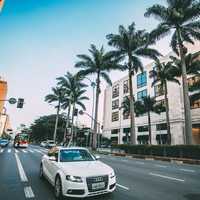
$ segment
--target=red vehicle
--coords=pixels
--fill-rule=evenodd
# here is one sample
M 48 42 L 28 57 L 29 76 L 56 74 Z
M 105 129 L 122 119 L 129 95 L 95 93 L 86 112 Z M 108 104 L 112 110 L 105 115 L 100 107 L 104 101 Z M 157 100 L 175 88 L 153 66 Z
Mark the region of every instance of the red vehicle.
M 21 134 L 17 134 L 15 137 L 14 142 L 14 147 L 23 147 L 27 148 L 29 143 L 29 139 L 28 134 L 22 133 Z

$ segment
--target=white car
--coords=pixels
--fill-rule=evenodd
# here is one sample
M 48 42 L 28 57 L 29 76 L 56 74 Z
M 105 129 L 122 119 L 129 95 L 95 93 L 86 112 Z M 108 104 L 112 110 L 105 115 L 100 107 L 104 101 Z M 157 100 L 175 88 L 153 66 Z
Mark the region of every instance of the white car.
M 54 186 L 55 195 L 58 199 L 62 199 L 63 196 L 68 197 L 80 197 L 80 198 L 99 195 L 113 192 L 116 187 L 116 177 L 113 169 L 109 166 L 98 160 L 97 156 L 92 155 L 86 148 L 74 147 L 66 148 L 68 147 L 54 147 L 49 151 L 48 155 L 43 155 L 40 168 L 40 178 L 46 177 L 49 182 Z
M 42 147 L 46 147 L 47 143 L 48 142 L 44 141 L 40 143 L 41 148 Z
M 51 148 L 56 146 L 55 142 L 53 141 L 55 140 L 47 140 L 46 145 L 47 148 Z

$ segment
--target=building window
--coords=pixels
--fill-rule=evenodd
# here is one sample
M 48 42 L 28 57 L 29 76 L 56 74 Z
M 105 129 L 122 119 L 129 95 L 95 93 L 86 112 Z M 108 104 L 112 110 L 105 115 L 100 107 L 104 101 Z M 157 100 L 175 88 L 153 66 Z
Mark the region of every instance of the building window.
M 163 100 L 156 101 L 156 105 L 160 106 L 159 107 L 159 111 L 162 112 L 166 112 L 166 104 L 165 99 L 161 99 Z
M 111 137 L 111 144 L 113 145 L 118 144 L 118 137 Z
M 119 129 L 115 129 L 111 130 L 111 132 L 112 136 L 114 134 L 118 134 L 119 133 Z
M 145 126 L 139 126 L 138 128 L 138 132 L 148 132 L 148 126 L 147 125 Z
M 137 99 L 138 101 L 142 101 L 143 97 L 146 97 L 147 95 L 147 89 L 143 90 L 137 93 Z
M 123 93 L 125 94 L 129 92 L 129 83 L 127 79 L 125 82 L 124 80 L 123 87 Z
M 164 91 L 165 93 L 163 86 L 162 88 L 161 84 L 154 86 L 155 97 L 156 97 L 164 95 Z
M 192 101 L 191 108 L 192 109 L 200 108 L 200 99 L 197 100 L 193 102 Z
M 149 135 L 139 135 L 138 137 L 137 135 L 137 140 L 139 144 L 149 144 Z
M 118 84 L 114 86 L 113 85 L 112 92 L 112 98 L 115 98 L 119 96 L 119 84 Z
M 124 113 L 123 114 L 123 119 L 125 120 L 130 118 L 130 113 L 126 112 Z
M 112 110 L 119 108 L 119 99 L 112 101 Z
M 160 124 L 156 124 L 156 130 L 159 131 L 163 130 L 167 130 L 167 124 L 166 123 L 162 123 Z
M 147 79 L 146 72 L 144 72 L 137 75 L 137 88 L 139 88 L 143 87 L 147 85 Z
M 161 145 L 162 144 L 167 144 L 167 136 L 168 138 L 167 134 L 157 134 L 156 136 L 157 144 Z
M 112 115 L 112 122 L 120 120 L 119 119 L 119 112 L 117 111 L 118 112 L 113 112 Z
M 189 89 L 193 91 L 193 90 L 198 89 L 199 89 L 200 80 L 200 76 L 196 76 L 192 77 L 188 79 L 187 78 Z

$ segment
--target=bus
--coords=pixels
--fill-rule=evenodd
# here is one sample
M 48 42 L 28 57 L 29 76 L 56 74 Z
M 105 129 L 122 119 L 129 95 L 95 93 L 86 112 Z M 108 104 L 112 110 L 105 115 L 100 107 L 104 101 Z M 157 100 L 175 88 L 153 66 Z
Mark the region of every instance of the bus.
M 28 146 L 29 141 L 29 137 L 28 134 L 22 133 L 18 134 L 17 134 L 14 139 L 14 147 L 22 147 L 27 148 Z

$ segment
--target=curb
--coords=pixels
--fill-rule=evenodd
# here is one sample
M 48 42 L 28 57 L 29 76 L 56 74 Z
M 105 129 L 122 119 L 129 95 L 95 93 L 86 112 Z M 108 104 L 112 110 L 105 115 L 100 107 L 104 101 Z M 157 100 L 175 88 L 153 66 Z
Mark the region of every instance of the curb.
M 148 160 L 156 160 L 168 162 L 179 164 L 185 164 L 200 165 L 200 160 L 191 159 L 183 158 L 167 157 L 153 156 L 149 156 L 134 154 L 119 153 L 117 152 L 113 153 L 105 152 L 98 152 L 98 153 L 106 155 L 112 155 L 118 157 L 123 157 L 132 158 Z

